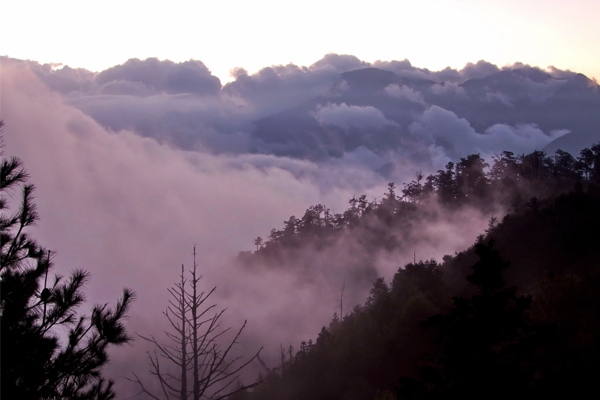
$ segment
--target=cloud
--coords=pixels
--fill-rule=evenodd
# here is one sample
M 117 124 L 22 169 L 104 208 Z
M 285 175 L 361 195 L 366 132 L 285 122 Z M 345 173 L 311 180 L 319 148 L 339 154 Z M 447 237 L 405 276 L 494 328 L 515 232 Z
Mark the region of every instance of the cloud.
M 540 104 L 551 98 L 554 94 L 568 83 L 568 79 L 559 79 L 555 78 L 541 81 L 537 81 L 530 79 L 523 79 L 521 83 L 523 88 L 521 96 L 528 98 L 535 103 Z
M 380 191 L 385 184 L 374 172 L 360 166 L 320 166 L 308 161 L 262 155 L 224 156 L 175 149 L 126 130 L 108 131 L 81 111 L 65 103 L 63 97 L 50 91 L 26 68 L 16 62 L 4 61 L 2 77 L 2 117 L 5 121 L 6 154 L 21 156 L 37 187 L 36 199 L 42 219 L 32 236 L 55 251 L 56 272 L 65 274 L 79 267 L 92 272 L 92 281 L 87 291 L 90 302 L 104 302 L 116 299 L 125 285 L 139 292 L 128 326 L 131 332 L 160 333 L 165 322 L 160 313 L 166 306 L 166 289 L 176 278 L 182 262 L 189 266 L 192 246 L 197 245 L 205 286 L 219 286 L 214 299 L 220 307 L 229 307 L 226 323 L 237 326 L 245 319 L 249 320 L 248 341 L 269 346 L 265 354 L 276 354 L 278 343 L 296 343 L 314 335 L 333 313 L 329 304 L 330 281 L 299 285 L 296 275 L 284 270 L 267 274 L 233 269 L 226 261 L 240 250 L 251 248 L 253 238 L 281 225 L 292 214 L 301 214 L 310 204 L 323 203 L 341 209 L 354 193 Z M 112 353 L 109 375 L 130 375 L 131 371 L 146 371 L 144 345 L 138 342 L 135 346 Z M 131 393 L 132 389 L 120 378 L 120 393 Z
M 495 65 L 484 60 L 480 60 L 475 63 L 468 62 L 459 72 L 460 77 L 461 75 L 461 80 L 465 81 L 471 79 L 480 79 L 493 74 L 499 72 L 500 69 Z
M 381 111 L 371 106 L 360 106 L 348 105 L 344 103 L 340 104 L 335 104 L 329 103 L 325 106 L 321 106 L 313 113 L 313 117 L 321 124 L 339 127 L 345 130 L 356 129 L 362 130 L 371 129 L 381 129 L 387 126 L 398 126 L 395 122 L 388 120 Z
M 466 119 L 460 118 L 452 112 L 437 106 L 433 106 L 428 109 L 409 127 L 409 131 L 415 136 L 421 138 L 432 147 L 439 149 L 451 159 L 455 161 L 470 154 L 478 153 L 488 159 L 495 154 L 505 150 L 520 154 L 530 152 L 536 149 L 541 149 L 555 139 L 566 133 L 568 131 L 553 131 L 547 134 L 542 131 L 534 124 L 520 124 L 516 126 L 511 126 L 504 124 L 497 124 L 489 128 L 483 133 L 478 133 L 469 123 Z
M 156 91 L 172 94 L 183 93 L 189 93 L 199 95 L 217 95 L 221 88 L 220 80 L 211 74 L 207 67 L 201 61 L 193 60 L 177 63 L 167 60 L 161 61 L 156 58 L 149 58 L 145 60 L 131 59 L 124 63 L 100 72 L 95 79 L 100 86 L 116 81 L 139 82 Z
M 338 70 L 326 64 L 322 65 L 317 63 L 310 67 L 300 67 L 293 64 L 266 67 L 251 75 L 239 70 L 235 73 L 236 80 L 225 85 L 222 92 L 232 97 L 243 99 L 245 107 L 249 108 L 254 112 L 254 116 L 258 118 L 321 96 L 333 95 L 336 91 L 343 90 L 343 83 Z
M 558 130 L 545 133 L 535 124 L 523 124 L 515 126 L 510 126 L 502 124 L 497 124 L 492 126 L 485 131 L 487 144 L 487 152 L 499 151 L 495 149 L 503 148 L 518 154 L 524 154 L 532 151 L 530 149 L 542 149 L 554 140 L 568 133 L 568 130 Z
M 216 152 L 249 152 L 249 137 L 245 132 L 251 128 L 251 119 L 239 105 L 230 99 L 218 97 L 202 97 L 186 94 L 172 95 L 163 93 L 143 96 L 108 94 L 72 97 L 68 99 L 69 104 L 76 107 L 92 117 L 103 125 L 113 130 L 129 129 L 145 136 L 155 138 L 183 149 L 209 148 Z M 231 141 L 229 145 L 222 143 L 226 140 Z M 234 141 L 234 137 L 241 140 Z
M 399 76 L 404 78 L 426 80 L 430 80 L 438 82 L 446 82 L 461 83 L 471 79 L 476 79 L 488 76 L 500 70 L 497 66 L 488 62 L 481 60 L 474 64 L 469 62 L 460 70 L 456 70 L 449 67 L 439 71 L 432 71 L 428 69 L 415 67 L 406 59 L 401 61 L 377 61 L 373 63 L 373 67 L 384 69 L 393 72 Z
M 42 219 L 33 235 L 56 252 L 57 272 L 66 273 L 80 267 L 93 272 L 88 292 L 90 301 L 106 302 L 117 298 L 123 285 L 139 291 L 129 328 L 140 333 L 162 331 L 167 287 L 176 280 L 181 263 L 190 264 L 192 246 L 196 243 L 206 287 L 218 286 L 215 302 L 229 308 L 226 323 L 236 327 L 244 319 L 249 319 L 247 350 L 274 343 L 265 356 L 276 358 L 279 343 L 293 343 L 312 338 L 331 317 L 346 263 L 332 266 L 339 256 L 335 251 L 322 260 L 310 253 L 304 261 L 324 267 L 302 275 L 287 269 L 251 272 L 235 268 L 229 260 L 237 251 L 250 249 L 255 236 L 265 237 L 293 214 L 300 216 L 308 206 L 321 203 L 340 213 L 353 195 L 382 196 L 389 176 L 399 184 L 414 177 L 414 171 L 433 172 L 448 162 L 475 152 L 490 155 L 506 150 L 522 153 L 544 146 L 569 128 L 568 124 L 537 124 L 535 113 L 519 115 L 516 123 L 507 123 L 494 104 L 486 104 L 491 116 L 479 129 L 465 110 L 482 106 L 477 96 L 490 92 L 481 77 L 497 69 L 483 61 L 460 70 L 429 71 L 413 67 L 408 61 L 373 63 L 400 75 L 385 74 L 393 82 L 370 91 L 369 75 L 354 74 L 358 87 L 344 80 L 339 73 L 371 65 L 351 56 L 330 54 L 308 68 L 294 65 L 268 67 L 250 75 L 241 69 L 234 72 L 235 80 L 223 87 L 200 61 L 177 63 L 155 60 L 133 60 L 100 73 L 2 58 L 2 118 L 5 122 L 6 154 L 21 156 L 37 187 L 36 199 Z M 426 258 L 462 249 L 485 224 L 487 217 L 468 214 L 445 220 L 420 233 L 416 249 Z M 569 82 L 543 81 L 506 74 L 519 90 L 502 91 L 514 105 L 517 93 L 535 88 L 537 101 L 557 103 L 583 90 Z M 390 274 L 405 261 L 401 256 L 377 255 L 371 269 L 352 268 L 357 284 L 353 301 L 360 302 L 373 274 Z M 147 370 L 143 344 L 112 353 L 111 373 L 126 376 L 132 370 Z M 456 230 L 452 226 L 469 217 L 474 223 Z M 473 87 L 458 83 L 475 78 Z M 121 380 L 120 393 L 131 392 Z M 440 232 L 453 240 L 441 241 Z M 592 91 L 582 98 L 596 99 Z M 432 83 L 447 75 L 445 83 Z M 389 168 L 386 178 L 378 171 Z
M 392 84 L 385 88 L 384 92 L 390 96 L 401 99 L 405 99 L 412 102 L 420 104 L 425 105 L 425 102 L 421 94 L 414 90 L 406 86 L 407 85 L 400 86 L 396 84 Z
M 87 93 L 92 91 L 95 87 L 94 83 L 95 73 L 81 68 L 75 69 L 65 66 L 55 65 L 49 64 L 40 65 L 34 62 L 23 63 L 29 66 L 49 87 L 64 94 L 75 93 Z
M 578 73 L 568 70 L 562 70 L 557 68 L 553 66 L 549 66 L 548 69 L 548 73 L 550 73 L 554 78 L 561 79 L 572 79 Z
M 207 67 L 201 61 L 193 60 L 177 63 L 167 60 L 162 61 L 155 58 L 150 58 L 143 60 L 133 58 L 121 64 L 96 73 L 82 69 L 73 69 L 68 66 L 62 66 L 54 64 L 41 64 L 31 61 L 25 62 L 50 88 L 64 94 L 74 96 L 86 94 L 90 95 L 103 93 L 107 94 L 140 95 L 158 94 L 162 93 L 175 94 L 185 93 L 197 95 L 216 95 L 220 92 L 221 86 L 220 80 L 211 74 Z
M 156 94 L 156 91 L 143 83 L 138 81 L 133 82 L 125 80 L 115 80 L 107 83 L 103 85 L 98 89 L 98 93 L 102 95 L 128 95 L 132 96 L 141 97 L 150 96 Z
M 454 113 L 437 106 L 432 106 L 425 111 L 419 118 L 409 126 L 409 130 L 415 137 L 420 138 L 427 144 L 442 148 L 452 158 L 456 158 L 464 154 L 476 153 L 480 151 L 473 141 L 477 134 L 466 119 L 457 117 Z
M 513 107 L 513 105 L 509 96 L 503 93 L 495 92 L 488 92 L 483 99 L 483 101 L 488 102 L 498 102 L 504 105 L 509 107 Z
M 325 55 L 322 59 L 316 62 L 310 66 L 310 70 L 316 70 L 329 68 L 333 68 L 339 73 L 365 68 L 373 66 L 367 62 L 359 60 L 356 56 L 350 55 L 343 55 L 332 53 L 330 53 Z
M 49 87 L 65 96 L 65 101 L 83 111 L 104 126 L 116 131 L 126 129 L 181 149 L 206 151 L 216 154 L 235 154 L 258 153 L 324 161 L 342 156 L 362 146 L 382 158 L 391 152 L 421 160 L 432 163 L 425 155 L 432 152 L 417 149 L 431 139 L 413 136 L 408 126 L 419 124 L 426 106 L 433 105 L 452 112 L 480 133 L 497 124 L 513 126 L 535 124 L 545 132 L 568 129 L 574 136 L 595 137 L 590 131 L 600 120 L 591 114 L 581 115 L 581 110 L 600 102 L 598 94 L 582 93 L 587 89 L 576 83 L 586 78 L 564 71 L 550 70 L 558 79 L 538 68 L 518 63 L 501 68 L 482 60 L 459 69 L 447 68 L 437 72 L 415 67 L 407 60 L 367 63 L 351 55 L 328 54 L 308 67 L 291 64 L 266 67 L 253 74 L 239 68 L 232 71 L 234 80 L 223 87 L 200 60 L 177 63 L 155 59 L 132 60 L 99 73 L 48 64 L 25 62 Z M 453 158 L 459 153 L 450 151 L 445 157 Z M 471 150 L 479 146 L 466 146 Z
M 445 97 L 448 96 L 454 96 L 459 97 L 466 98 L 467 96 L 465 89 L 456 82 L 443 82 L 441 83 L 437 83 L 431 86 L 430 90 L 433 94 Z

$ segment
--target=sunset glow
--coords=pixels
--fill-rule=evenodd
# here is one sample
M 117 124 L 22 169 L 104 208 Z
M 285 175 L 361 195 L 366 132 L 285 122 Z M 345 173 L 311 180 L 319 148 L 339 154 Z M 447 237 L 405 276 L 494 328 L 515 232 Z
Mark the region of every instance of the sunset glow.
M 3 386 L 37 394 L 45 384 L 49 398 L 73 398 L 70 385 L 89 386 L 88 382 L 54 370 L 62 341 L 68 350 L 111 331 L 109 308 L 91 309 L 136 291 L 131 310 L 116 319 L 136 341 L 129 346 L 117 335 L 107 357 L 99 352 L 104 371 L 85 376 L 114 378 L 117 398 L 159 399 L 150 392 L 163 386 L 163 379 L 143 387 L 158 375 L 152 340 L 142 340 L 135 334 L 160 337 L 165 333 L 165 307 L 178 303 L 181 327 L 175 336 L 181 360 L 165 368 L 183 386 L 198 378 L 200 353 L 222 360 L 221 336 L 203 341 L 186 329 L 207 316 L 224 308 L 223 324 L 233 360 L 250 358 L 240 378 L 225 374 L 232 386 L 257 382 L 251 391 L 204 397 L 234 400 L 394 400 L 402 376 L 418 376 L 421 360 L 440 360 L 440 376 L 465 376 L 475 382 L 471 396 L 432 391 L 444 398 L 506 398 L 517 392 L 544 399 L 559 386 L 593 388 L 600 354 L 594 338 L 600 338 L 599 301 L 600 149 L 600 0 L 303 0 L 149 0 L 5 0 L 0 7 L 0 155 L 3 165 L 0 192 L 0 263 L 2 340 L 11 353 L 2 362 Z M 78 288 L 86 297 L 71 295 L 70 308 L 89 313 L 78 332 L 66 335 L 70 319 L 59 316 L 60 284 L 47 288 L 53 274 L 67 276 L 79 270 Z M 463 343 L 466 332 L 483 354 L 507 375 L 491 373 L 454 349 L 459 365 L 427 354 L 441 343 Z M 453 300 L 467 324 L 447 319 L 451 341 L 421 331 L 426 318 L 451 309 Z M 172 295 L 184 285 L 189 267 L 203 276 L 198 289 L 212 294 L 208 311 L 196 315 L 198 298 Z M 481 285 L 483 304 L 493 304 L 489 320 L 465 310 L 477 287 Z M 506 264 L 492 247 L 493 241 L 515 268 L 505 286 L 500 275 Z M 188 386 L 172 397 L 199 400 Z M 37 338 L 55 346 L 37 354 Z M 485 325 L 487 320 L 514 323 L 507 328 Z M 202 361 L 206 372 L 228 370 Z M 505 388 L 491 397 L 478 388 Z M 514 332 L 499 342 L 478 340 Z M 572 335 L 556 339 L 549 326 Z M 210 347 L 186 349 L 191 340 Z M 513 389 L 522 383 L 529 393 Z
M 458 68 L 481 59 L 500 65 L 522 62 L 544 68 L 551 65 L 584 73 L 590 77 L 600 77 L 600 57 L 597 47 L 600 31 L 597 19 L 600 14 L 600 3 L 594 0 L 578 0 L 567 2 L 530 0 L 526 1 L 418 0 L 348 2 L 307 0 L 302 2 L 273 0 L 204 2 L 200 1 L 124 1 L 84 2 L 67 0 L 55 2 L 33 1 L 7 2 L 1 7 L 6 19 L 0 27 L 1 53 L 10 57 L 57 63 L 99 71 L 133 58 L 155 57 L 177 61 L 196 59 L 204 62 L 223 82 L 230 81 L 229 70 L 240 66 L 251 72 L 268 65 L 293 63 L 308 66 L 327 53 L 352 54 L 365 61 L 409 59 L 414 65 L 431 69 Z

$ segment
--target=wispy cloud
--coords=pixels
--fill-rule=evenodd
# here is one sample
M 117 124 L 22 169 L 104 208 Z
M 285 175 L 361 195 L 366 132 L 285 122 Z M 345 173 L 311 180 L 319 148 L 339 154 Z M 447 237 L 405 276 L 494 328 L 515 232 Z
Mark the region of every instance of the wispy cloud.
M 5 122 L 6 153 L 22 157 L 35 185 L 41 220 L 35 236 L 56 253 L 57 271 L 64 273 L 80 267 L 92 272 L 89 301 L 107 302 L 119 296 L 122 286 L 133 287 L 139 294 L 129 329 L 140 332 L 160 332 L 167 287 L 176 279 L 181 263 L 190 264 L 192 246 L 196 244 L 207 286 L 218 285 L 215 301 L 229 310 L 228 324 L 249 319 L 247 346 L 266 343 L 293 343 L 312 337 L 332 314 L 345 264 L 334 265 L 334 252 L 318 260 L 296 260 L 324 264 L 304 279 L 291 270 L 242 272 L 229 262 L 238 251 L 252 248 L 253 237 L 266 235 L 293 214 L 300 216 L 309 205 L 323 203 L 340 213 L 353 195 L 381 196 L 390 176 L 399 183 L 413 178 L 415 170 L 434 171 L 449 161 L 477 152 L 485 156 L 504 150 L 524 152 L 543 147 L 568 130 L 584 129 L 593 117 L 570 123 L 578 108 L 568 107 L 560 118 L 550 112 L 575 96 L 581 104 L 596 105 L 598 88 L 580 82 L 581 77 L 554 70 L 551 75 L 535 68 L 531 74 L 513 73 L 523 66 L 503 69 L 482 61 L 459 70 L 430 71 L 413 67 L 407 60 L 369 64 L 351 56 L 330 54 L 309 67 L 291 65 L 267 67 L 252 75 L 238 69 L 234 81 L 223 86 L 200 61 L 177 63 L 153 59 L 129 61 L 99 73 L 2 58 L 2 118 Z M 454 215 L 421 232 L 415 247 L 425 259 L 462 249 L 485 225 L 487 216 L 474 213 L 455 217 L 473 224 L 455 224 Z M 113 374 L 126 376 L 136 365 L 145 370 L 144 348 L 137 346 L 113 355 Z M 381 255 L 370 271 L 357 280 L 363 283 L 378 274 L 390 274 L 405 261 L 401 255 Z M 514 107 L 482 100 L 488 93 L 502 93 Z M 386 73 L 345 74 L 366 67 L 382 68 Z M 362 301 L 364 286 L 356 286 L 353 301 Z M 513 86 L 494 83 L 502 71 Z M 381 174 L 384 165 L 396 166 L 392 173 Z M 528 111 L 507 117 L 505 109 Z M 441 233 L 453 240 L 440 240 Z M 529 99 L 519 94 L 534 93 Z M 469 114 L 472 106 L 479 114 Z

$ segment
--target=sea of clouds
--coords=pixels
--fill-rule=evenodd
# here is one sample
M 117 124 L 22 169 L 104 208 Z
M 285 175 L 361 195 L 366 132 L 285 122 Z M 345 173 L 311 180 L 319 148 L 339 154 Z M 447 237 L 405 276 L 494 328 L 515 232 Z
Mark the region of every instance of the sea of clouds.
M 382 196 L 390 179 L 399 185 L 413 179 L 416 171 L 433 172 L 473 152 L 488 158 L 507 149 L 519 154 L 543 148 L 565 133 L 582 130 L 581 123 L 553 122 L 544 115 L 519 113 L 519 109 L 534 110 L 541 104 L 552 104 L 581 77 L 569 71 L 544 70 L 518 64 L 502 68 L 483 61 L 454 70 L 431 71 L 414 67 L 407 61 L 365 63 L 352 56 L 330 54 L 310 66 L 269 66 L 252 75 L 241 69 L 232 70 L 233 81 L 223 85 L 201 61 L 131 60 L 98 73 L 81 69 L 2 58 L 0 118 L 4 121 L 4 155 L 21 157 L 36 187 L 36 200 L 41 218 L 32 235 L 54 252 L 55 272 L 66 274 L 79 267 L 92 272 L 92 280 L 86 289 L 89 302 L 114 302 L 124 286 L 138 292 L 128 325 L 131 332 L 160 335 L 165 328 L 164 310 L 168 299 L 167 288 L 177 281 L 182 263 L 190 267 L 192 249 L 195 245 L 205 288 L 217 287 L 213 302 L 228 309 L 225 323 L 237 328 L 247 318 L 247 334 L 239 351 L 249 353 L 264 344 L 266 360 L 275 364 L 280 347 L 313 338 L 334 313 L 344 271 L 335 271 L 335 263 L 328 266 L 334 271 L 307 279 L 285 269 L 249 271 L 236 269 L 230 261 L 239 251 L 252 249 L 255 236 L 265 237 L 292 215 L 301 216 L 310 205 L 323 203 L 336 212 L 344 211 L 351 196 L 365 194 L 371 199 Z M 473 213 L 440 220 L 418 246 L 425 260 L 464 249 L 484 230 L 489 216 Z M 147 370 L 144 342 L 137 340 L 134 346 L 111 353 L 110 376 L 120 377 Z M 377 263 L 377 274 L 390 278 L 396 269 L 412 259 L 413 253 Z M 594 107 L 597 101 L 597 87 L 587 83 L 580 88 Z M 133 394 L 136 388 L 121 378 L 117 387 L 121 394 Z M 471 104 L 477 104 L 482 118 L 469 120 Z M 354 303 L 362 301 L 365 288 L 356 288 Z

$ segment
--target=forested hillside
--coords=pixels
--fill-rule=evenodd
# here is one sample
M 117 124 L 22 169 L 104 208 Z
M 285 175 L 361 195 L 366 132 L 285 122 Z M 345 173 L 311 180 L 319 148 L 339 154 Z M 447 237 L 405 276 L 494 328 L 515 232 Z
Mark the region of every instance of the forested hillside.
M 418 172 L 415 180 L 406 184 L 400 189 L 392 182 L 381 199 L 370 200 L 364 195 L 350 199 L 348 209 L 340 213 L 334 213 L 324 205 L 319 204 L 309 207 L 300 219 L 293 215 L 284 223 L 284 229 L 272 229 L 267 239 L 255 238 L 256 252 L 241 252 L 238 259 L 245 267 L 292 268 L 308 270 L 324 267 L 330 263 L 343 263 L 350 277 L 364 277 L 377 278 L 373 264 L 377 254 L 412 254 L 416 248 L 427 242 L 444 241 L 435 230 L 442 222 L 452 225 L 467 225 L 474 216 L 497 223 L 497 217 L 510 212 L 521 212 L 529 207 L 539 207 L 541 202 L 553 199 L 560 194 L 597 185 L 600 181 L 600 144 L 584 150 L 577 159 L 567 152 L 559 151 L 552 157 L 540 151 L 518 156 L 508 151 L 488 161 L 475 154 L 460 159 L 458 163 L 449 162 L 445 169 L 426 177 Z M 420 259 L 431 258 L 429 254 L 417 254 Z
M 279 366 L 268 370 L 263 383 L 238 398 L 257 399 L 365 399 L 482 398 L 504 398 L 518 393 L 535 398 L 571 397 L 592 388 L 599 368 L 600 306 L 600 184 L 600 144 L 582 151 L 577 159 L 562 151 L 550 158 L 541 151 L 518 157 L 506 152 L 489 164 L 474 154 L 434 175 L 405 184 L 399 196 L 393 183 L 383 200 L 370 202 L 363 197 L 353 198 L 347 211 L 333 215 L 322 205 L 312 206 L 300 220 L 292 216 L 283 230 L 273 230 L 269 240 L 252 253 L 239 256 L 249 268 L 264 264 L 274 267 L 307 249 L 327 249 L 344 236 L 354 236 L 369 255 L 380 249 L 399 249 L 422 223 L 438 213 L 450 213 L 465 207 L 503 209 L 509 212 L 499 221 L 493 218 L 488 228 L 469 249 L 438 261 L 432 259 L 400 266 L 389 284 L 382 278 L 375 278 L 367 301 L 333 318 L 316 339 L 283 349 Z

